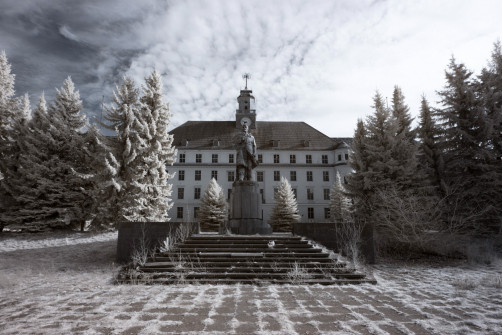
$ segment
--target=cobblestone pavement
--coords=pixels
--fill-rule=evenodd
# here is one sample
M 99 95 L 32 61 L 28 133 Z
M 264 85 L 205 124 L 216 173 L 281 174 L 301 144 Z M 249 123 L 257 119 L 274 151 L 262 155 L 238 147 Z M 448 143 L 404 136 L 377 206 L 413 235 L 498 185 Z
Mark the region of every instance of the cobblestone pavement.
M 502 334 L 502 302 L 501 267 L 457 265 L 453 266 L 398 265 L 381 265 L 371 268 L 378 285 L 340 286 L 265 285 L 261 286 L 235 285 L 180 285 L 172 286 L 112 285 L 111 279 L 115 269 L 110 260 L 114 252 L 114 242 L 99 242 L 86 245 L 0 252 L 0 334 L 214 334 L 481 334 Z M 93 266 L 86 265 L 90 253 Z

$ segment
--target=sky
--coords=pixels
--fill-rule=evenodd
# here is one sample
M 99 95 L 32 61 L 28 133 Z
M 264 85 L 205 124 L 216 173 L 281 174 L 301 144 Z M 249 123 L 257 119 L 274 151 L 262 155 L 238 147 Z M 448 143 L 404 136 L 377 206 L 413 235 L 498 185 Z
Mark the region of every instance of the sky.
M 155 68 L 163 77 L 165 98 L 173 113 L 170 129 L 190 120 L 234 120 L 238 93 L 245 85 L 242 74 L 251 73 L 248 85 L 256 99 L 257 121 L 304 121 L 331 137 L 352 137 L 357 120 L 372 113 L 372 100 L 377 90 L 390 101 L 395 84 L 401 87 L 413 116 L 418 117 L 421 98 L 424 94 L 434 107 L 439 99 L 435 93 L 445 85 L 445 71 L 452 56 L 476 74 L 488 64 L 494 42 L 502 38 L 502 1 L 498 0 L 421 0 L 347 0 L 341 1 L 303 0 L 228 0 L 224 1 L 98 0 L 75 1 L 49 0 L 0 0 L 0 49 L 5 51 L 15 73 L 17 96 L 28 92 L 34 105 L 43 91 L 49 101 L 67 76 L 71 76 L 84 102 L 84 112 L 93 120 L 102 118 L 102 103 L 111 104 L 115 87 L 125 75 L 132 77 L 139 87 Z

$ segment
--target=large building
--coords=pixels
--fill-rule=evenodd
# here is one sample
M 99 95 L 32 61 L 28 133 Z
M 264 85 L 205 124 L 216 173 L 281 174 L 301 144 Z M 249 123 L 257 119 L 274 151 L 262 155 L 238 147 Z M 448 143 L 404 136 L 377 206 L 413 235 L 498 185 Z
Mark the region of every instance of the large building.
M 338 170 L 342 178 L 351 171 L 347 164 L 349 148 L 346 142 L 351 139 L 331 138 L 303 122 L 276 122 L 258 121 L 254 98 L 251 90 L 245 88 L 237 99 L 238 105 L 234 121 L 188 121 L 170 132 L 174 137 L 174 144 L 178 150 L 178 160 L 168 171 L 177 173 L 172 181 L 174 205 L 169 214 L 172 221 L 196 221 L 201 197 L 211 178 L 215 178 L 226 194 L 228 202 L 236 175 L 235 161 L 236 157 L 235 145 L 236 137 L 242 130 L 242 124 L 247 123 L 251 134 L 255 137 L 257 148 L 259 165 L 255 170 L 255 180 L 259 183 L 263 206 L 263 219 L 268 222 L 274 205 L 274 194 L 282 175 L 288 179 L 296 195 L 301 222 L 323 222 L 329 220 L 329 195 Z

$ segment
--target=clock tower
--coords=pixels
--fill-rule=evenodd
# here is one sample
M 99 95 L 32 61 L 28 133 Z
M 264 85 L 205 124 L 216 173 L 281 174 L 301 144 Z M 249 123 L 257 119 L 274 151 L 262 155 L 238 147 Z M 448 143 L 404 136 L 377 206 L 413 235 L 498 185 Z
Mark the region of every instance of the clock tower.
M 256 118 L 255 99 L 252 94 L 252 90 L 248 90 L 247 85 L 247 81 L 251 76 L 248 74 L 244 74 L 243 77 L 246 81 L 246 85 L 245 89 L 240 91 L 240 95 L 237 99 L 238 103 L 238 108 L 236 111 L 236 128 L 241 129 L 243 124 L 247 122 L 249 129 L 256 129 Z

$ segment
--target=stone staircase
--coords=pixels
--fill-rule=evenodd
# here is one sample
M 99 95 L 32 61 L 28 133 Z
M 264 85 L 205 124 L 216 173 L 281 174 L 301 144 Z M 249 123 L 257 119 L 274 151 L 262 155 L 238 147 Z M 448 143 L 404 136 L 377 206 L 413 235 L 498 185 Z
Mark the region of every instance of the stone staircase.
M 236 283 L 251 284 L 271 283 L 276 284 L 320 284 L 324 285 L 345 284 L 376 283 L 374 279 L 347 267 L 345 262 L 338 261 L 333 255 L 311 245 L 306 239 L 288 234 L 256 235 L 233 235 L 197 234 L 191 236 L 175 249 L 166 253 L 158 253 L 143 265 L 136 268 L 122 271 L 118 278 L 118 282 L 123 283 L 170 284 L 189 283 L 210 284 L 232 284 Z

